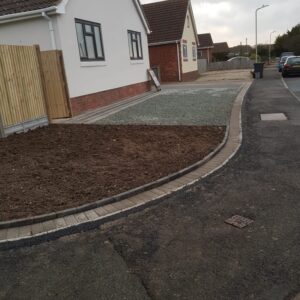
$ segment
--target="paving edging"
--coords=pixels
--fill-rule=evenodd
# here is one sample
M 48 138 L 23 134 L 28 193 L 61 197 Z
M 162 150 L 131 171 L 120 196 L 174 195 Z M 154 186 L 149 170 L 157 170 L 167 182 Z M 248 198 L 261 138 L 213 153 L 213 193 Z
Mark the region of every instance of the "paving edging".
M 224 140 L 216 149 L 201 161 L 176 173 L 140 187 L 113 197 L 107 198 L 94 203 L 56 213 L 41 216 L 33 218 L 1 223 L 2 229 L 0 227 L 0 250 L 21 246 L 25 246 L 47 241 L 66 235 L 95 228 L 104 223 L 121 217 L 140 210 L 157 203 L 168 197 L 173 193 L 188 187 L 201 179 L 206 177 L 225 165 L 237 152 L 241 145 L 242 139 L 241 109 L 246 94 L 253 82 L 245 83 L 233 105 L 230 122 L 230 126 L 228 126 Z

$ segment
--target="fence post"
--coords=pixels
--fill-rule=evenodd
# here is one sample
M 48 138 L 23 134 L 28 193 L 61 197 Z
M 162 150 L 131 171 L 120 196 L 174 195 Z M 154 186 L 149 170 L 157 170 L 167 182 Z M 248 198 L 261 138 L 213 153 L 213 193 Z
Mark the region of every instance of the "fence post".
M 4 128 L 1 113 L 0 115 L 0 138 L 5 138 L 6 136 Z
M 40 46 L 38 45 L 34 45 L 34 46 L 36 53 L 38 62 L 40 77 L 42 88 L 44 101 L 44 105 L 47 115 L 48 121 L 51 122 L 51 120 L 50 116 L 48 103 L 47 98 L 46 86 L 46 82 L 45 80 L 43 68 L 41 55 Z

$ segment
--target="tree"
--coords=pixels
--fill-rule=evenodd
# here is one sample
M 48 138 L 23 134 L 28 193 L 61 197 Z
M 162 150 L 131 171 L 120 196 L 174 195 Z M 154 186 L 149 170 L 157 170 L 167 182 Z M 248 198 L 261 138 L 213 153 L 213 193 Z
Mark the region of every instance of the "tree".
M 300 24 L 298 24 L 285 34 L 278 36 L 275 42 L 274 47 L 275 52 L 278 57 L 283 52 L 295 52 L 296 55 L 300 55 Z

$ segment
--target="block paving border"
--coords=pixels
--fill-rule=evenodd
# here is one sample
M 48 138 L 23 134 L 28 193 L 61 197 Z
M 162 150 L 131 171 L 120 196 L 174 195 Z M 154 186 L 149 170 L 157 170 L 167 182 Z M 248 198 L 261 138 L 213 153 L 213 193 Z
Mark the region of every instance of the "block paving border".
M 57 214 L 50 214 L 53 219 L 46 220 L 42 222 L 13 227 L 9 226 L 3 226 L 7 228 L 0 229 L 0 250 L 10 249 L 16 247 L 29 246 L 43 242 L 49 241 L 67 235 L 96 228 L 102 224 L 141 210 L 145 208 L 156 204 L 169 197 L 175 192 L 187 188 L 221 168 L 238 152 L 242 142 L 242 119 L 241 112 L 244 99 L 247 92 L 253 82 L 247 82 L 243 86 L 233 105 L 230 121 L 230 125 L 223 143 L 211 154 L 202 161 L 195 165 L 191 166 L 193 170 L 189 173 L 190 167 L 175 174 L 177 178 L 173 180 L 174 174 L 169 179 L 167 183 L 157 182 L 161 184 L 138 194 L 134 193 L 123 200 L 109 203 L 102 203 L 102 206 L 95 207 L 56 218 Z

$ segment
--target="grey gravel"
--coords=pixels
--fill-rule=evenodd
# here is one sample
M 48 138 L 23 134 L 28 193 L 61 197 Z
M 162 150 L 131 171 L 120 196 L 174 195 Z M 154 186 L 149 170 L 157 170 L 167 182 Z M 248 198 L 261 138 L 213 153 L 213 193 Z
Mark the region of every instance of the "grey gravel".
M 179 87 L 177 88 L 171 88 L 163 90 L 160 94 L 153 97 L 144 102 L 138 104 L 123 110 L 100 120 L 96 124 L 136 124 L 159 125 L 227 125 L 229 121 L 232 105 L 241 87 L 229 88 L 224 87 L 214 88 L 192 87 Z

